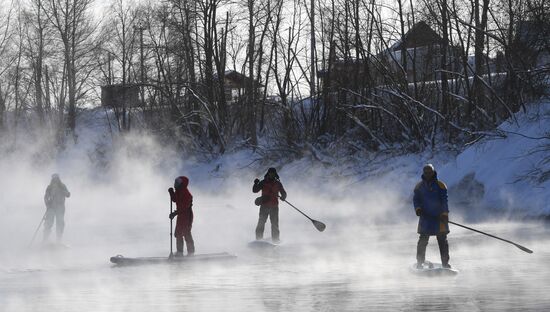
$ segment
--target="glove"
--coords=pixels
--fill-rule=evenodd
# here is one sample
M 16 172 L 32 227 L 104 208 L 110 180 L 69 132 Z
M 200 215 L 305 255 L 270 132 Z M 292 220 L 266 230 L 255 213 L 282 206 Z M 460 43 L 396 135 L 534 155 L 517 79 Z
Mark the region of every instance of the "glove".
M 440 221 L 444 223 L 448 223 L 449 219 L 447 214 L 441 214 L 439 217 Z
M 417 216 L 421 216 L 422 214 L 422 209 L 420 208 L 416 208 L 415 211 Z
M 285 201 L 287 196 L 286 194 L 281 194 L 280 199 L 283 201 Z
M 260 181 L 260 180 L 256 178 L 254 181 L 254 184 L 258 184 Z
M 171 186 L 168 190 L 169 193 L 172 194 L 174 193 L 174 190 Z
M 169 214 L 169 217 L 172 221 L 172 219 L 179 214 L 177 213 L 179 212 L 175 211 Z

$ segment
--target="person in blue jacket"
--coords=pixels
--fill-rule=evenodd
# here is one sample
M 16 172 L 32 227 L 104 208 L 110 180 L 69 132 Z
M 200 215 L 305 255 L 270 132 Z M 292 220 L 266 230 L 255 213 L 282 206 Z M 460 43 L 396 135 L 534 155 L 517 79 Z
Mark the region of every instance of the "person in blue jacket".
M 448 219 L 448 212 L 449 214 L 447 195 L 447 187 L 442 181 L 438 180 L 437 173 L 432 164 L 428 164 L 423 167 L 422 181 L 415 186 L 413 201 L 416 214 L 419 218 L 418 229 L 419 238 L 417 246 L 417 267 L 421 268 L 425 260 L 426 249 L 430 236 L 436 236 L 438 242 L 443 268 L 450 268 L 449 259 L 449 250 L 447 236 L 449 232 Z

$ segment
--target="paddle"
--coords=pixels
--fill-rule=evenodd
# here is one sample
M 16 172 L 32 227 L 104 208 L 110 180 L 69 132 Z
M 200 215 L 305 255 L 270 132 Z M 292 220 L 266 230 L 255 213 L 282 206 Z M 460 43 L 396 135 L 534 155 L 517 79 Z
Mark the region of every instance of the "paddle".
M 47 212 L 45 212 L 38 226 L 35 231 L 31 241 L 29 245 L 29 247 L 31 247 L 35 240 L 37 233 L 45 219 L 46 215 Z
M 322 232 L 325 230 L 326 226 L 325 224 L 319 221 L 313 219 L 304 213 L 296 207 L 287 201 L 279 197 L 281 200 L 288 204 L 299 212 L 311 221 L 315 227 L 318 231 Z
M 170 218 L 170 253 L 169 258 L 172 258 L 173 256 L 173 235 L 172 230 L 173 232 L 173 220 L 174 219 Z M 172 214 L 173 210 L 172 198 L 170 195 L 170 215 Z
M 515 246 L 521 250 L 527 253 L 533 253 L 533 251 L 523 246 L 508 240 L 489 234 L 472 228 L 456 223 L 457 222 L 448 221 L 448 223 L 453 224 L 460 227 L 491 237 L 502 241 L 506 242 Z

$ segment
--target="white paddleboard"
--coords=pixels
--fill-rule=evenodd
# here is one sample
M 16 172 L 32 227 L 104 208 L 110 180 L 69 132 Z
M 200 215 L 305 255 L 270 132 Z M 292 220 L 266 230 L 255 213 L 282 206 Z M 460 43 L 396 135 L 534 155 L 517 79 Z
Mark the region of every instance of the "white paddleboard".
M 276 247 L 279 245 L 265 240 L 256 240 L 249 243 L 248 242 L 248 247 L 256 249 L 271 249 Z
M 443 268 L 441 263 L 434 263 L 427 261 L 423 263 L 422 268 L 418 268 L 415 262 L 411 267 L 411 272 L 419 275 L 430 276 L 452 276 L 456 275 L 460 272 L 453 268 Z
M 39 245 L 37 245 L 39 249 L 43 250 L 52 251 L 61 250 L 65 250 L 70 248 L 70 246 L 60 243 L 43 243 Z
M 171 257 L 142 257 L 130 258 L 119 255 L 110 258 L 110 262 L 119 265 L 139 265 L 144 264 L 167 263 L 184 263 L 188 262 L 211 261 L 218 260 L 233 259 L 237 256 L 224 252 L 220 253 L 204 254 L 198 254 L 193 256 Z

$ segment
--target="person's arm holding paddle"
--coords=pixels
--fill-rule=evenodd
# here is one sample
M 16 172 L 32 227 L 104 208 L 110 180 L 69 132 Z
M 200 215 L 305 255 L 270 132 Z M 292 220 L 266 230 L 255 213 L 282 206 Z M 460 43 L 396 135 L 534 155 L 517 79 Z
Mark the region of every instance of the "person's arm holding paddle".
M 169 194 L 170 194 L 171 202 L 176 202 L 176 198 L 174 189 L 171 186 L 168 190 Z M 175 211 L 171 211 L 170 215 L 169 213 L 169 218 L 172 220 L 178 213 L 177 208 Z
M 287 195 L 287 193 L 283 186 L 281 182 L 279 180 L 279 188 L 280 198 L 282 201 L 286 201 Z
M 252 189 L 253 193 L 257 193 L 261 191 L 263 187 L 264 181 L 262 180 L 261 182 L 260 180 L 256 178 L 254 181 L 254 184 Z
M 51 205 L 52 200 L 51 193 L 51 186 L 49 185 L 46 189 L 44 197 L 44 202 L 46 206 L 47 209 L 49 209 Z

